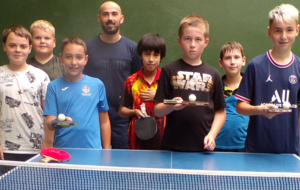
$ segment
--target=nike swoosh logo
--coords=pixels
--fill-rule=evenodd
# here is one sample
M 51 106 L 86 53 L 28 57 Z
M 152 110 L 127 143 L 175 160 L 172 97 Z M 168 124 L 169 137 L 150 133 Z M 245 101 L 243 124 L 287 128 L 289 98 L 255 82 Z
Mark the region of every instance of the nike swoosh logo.
M 60 89 L 63 91 L 64 91 L 68 89 L 70 87 L 66 87 L 64 88 Z

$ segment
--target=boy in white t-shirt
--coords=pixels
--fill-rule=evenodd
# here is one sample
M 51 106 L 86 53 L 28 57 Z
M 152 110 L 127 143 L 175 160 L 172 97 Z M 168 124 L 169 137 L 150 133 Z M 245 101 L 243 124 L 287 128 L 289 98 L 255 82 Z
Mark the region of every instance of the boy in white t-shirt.
M 50 80 L 47 74 L 43 71 L 27 64 L 26 60 L 31 51 L 32 46 L 31 43 L 32 39 L 30 34 L 22 25 L 13 25 L 6 28 L 3 32 L 2 38 L 4 51 L 5 51 L 9 60 L 9 64 L 0 67 L 0 126 L 0 140 L 1 138 L 0 155 L 1 159 L 24 161 L 36 154 L 40 152 L 44 137 L 44 126 L 43 107 L 47 86 Z

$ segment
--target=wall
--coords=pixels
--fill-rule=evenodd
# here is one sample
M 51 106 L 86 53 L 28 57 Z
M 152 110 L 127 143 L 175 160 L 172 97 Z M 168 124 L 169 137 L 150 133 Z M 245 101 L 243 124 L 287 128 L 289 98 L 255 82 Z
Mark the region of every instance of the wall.
M 117 0 L 120 5 L 125 16 L 125 21 L 121 28 L 121 34 L 137 42 L 146 33 L 150 32 L 157 33 L 163 37 L 167 44 L 167 57 L 162 61 L 161 66 L 181 57 L 181 51 L 176 42 L 179 23 L 184 16 L 193 13 L 199 14 L 208 20 L 210 27 L 210 43 L 203 53 L 202 60 L 210 64 L 219 70 L 224 75 L 224 71 L 218 65 L 219 52 L 222 45 L 228 41 L 234 40 L 239 42 L 244 46 L 247 62 L 254 57 L 267 51 L 272 48 L 271 40 L 267 37 L 268 17 L 268 12 L 276 6 L 282 3 L 291 3 L 300 9 L 300 0 L 294 0 L 285 1 L 279 0 L 215 0 L 211 1 L 205 0 Z M 57 46 L 54 51 L 55 55 L 59 54 L 62 39 L 70 35 L 76 35 L 86 40 L 95 36 L 101 32 L 101 27 L 97 21 L 97 15 L 99 10 L 99 6 L 105 1 L 101 0 L 33 0 L 1 0 L 0 13 L 0 28 L 2 32 L 5 27 L 14 24 L 20 24 L 29 28 L 32 22 L 39 19 L 44 19 L 49 21 L 56 27 L 56 32 Z M 0 50 L 0 65 L 7 64 L 8 60 L 4 52 Z M 299 39 L 297 39 L 293 47 L 293 52 L 300 56 L 300 48 Z M 30 57 L 34 55 L 33 52 Z

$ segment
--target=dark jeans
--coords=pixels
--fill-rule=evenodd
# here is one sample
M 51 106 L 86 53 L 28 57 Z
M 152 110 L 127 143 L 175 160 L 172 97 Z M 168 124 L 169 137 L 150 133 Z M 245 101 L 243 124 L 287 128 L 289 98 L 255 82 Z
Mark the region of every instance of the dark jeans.
M 31 158 L 37 154 L 18 154 L 4 153 L 4 160 L 19 161 L 25 161 Z
M 112 121 L 111 126 L 111 131 L 112 129 L 111 138 L 111 143 L 112 149 L 128 149 L 128 138 L 127 134 L 128 128 L 128 123 L 113 123 Z
M 25 161 L 31 158 L 37 154 L 18 154 L 4 153 L 4 160 L 13 161 Z M 0 176 L 6 173 L 12 169 L 15 167 L 13 166 L 3 165 L 1 166 L 0 164 Z

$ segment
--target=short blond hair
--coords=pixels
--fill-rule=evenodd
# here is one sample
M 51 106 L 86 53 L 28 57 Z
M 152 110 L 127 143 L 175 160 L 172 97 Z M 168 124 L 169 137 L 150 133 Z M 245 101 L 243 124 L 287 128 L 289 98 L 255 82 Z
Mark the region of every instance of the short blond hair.
M 33 32 L 34 28 L 38 28 L 45 31 L 47 30 L 51 30 L 49 31 L 51 32 L 53 37 L 55 37 L 55 29 L 53 25 L 48 21 L 44 20 L 37 20 L 31 24 L 30 28 L 30 32 L 33 37 Z
M 201 26 L 204 26 L 205 30 L 204 37 L 207 38 L 208 38 L 209 34 L 209 25 L 206 19 L 199 15 L 195 14 L 189 14 L 191 15 L 187 15 L 185 18 L 184 17 L 180 23 L 178 34 L 180 38 L 183 34 L 183 31 L 186 27 L 191 26 L 198 28 Z
M 283 21 L 292 23 L 293 21 L 297 21 L 295 22 L 298 23 L 299 16 L 299 12 L 297 8 L 294 6 L 290 4 L 281 4 L 281 5 L 276 7 L 272 10 L 269 13 L 269 25 L 270 27 L 274 20 Z

